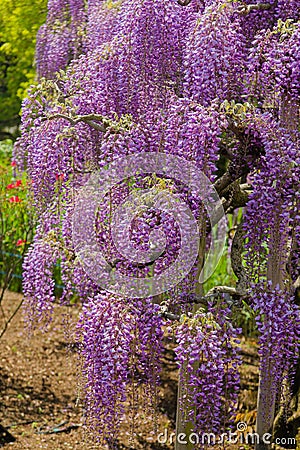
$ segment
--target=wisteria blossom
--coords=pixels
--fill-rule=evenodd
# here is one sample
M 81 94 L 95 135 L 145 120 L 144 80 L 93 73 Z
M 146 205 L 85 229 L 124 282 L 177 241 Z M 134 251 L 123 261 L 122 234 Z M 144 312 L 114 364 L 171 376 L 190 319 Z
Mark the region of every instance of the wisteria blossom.
M 24 262 L 24 291 L 28 320 L 50 318 L 54 301 L 53 267 L 59 262 L 64 286 L 62 301 L 68 303 L 75 294 L 84 306 L 77 330 L 83 362 L 86 421 L 99 441 L 114 446 L 125 412 L 134 417 L 134 395 L 142 386 L 147 402 L 155 409 L 166 325 L 174 331 L 176 361 L 179 367 L 178 423 L 202 433 L 222 433 L 232 425 L 236 413 L 240 361 L 238 336 L 241 332 L 235 324 L 231 305 L 241 309 L 246 303 L 255 316 L 259 338 L 260 374 L 257 414 L 258 434 L 268 433 L 283 402 L 282 386 L 292 384 L 299 351 L 299 309 L 295 301 L 295 292 L 299 283 L 300 238 L 299 211 L 300 160 L 299 137 L 300 71 L 300 4 L 299 0 L 239 1 L 207 0 L 121 0 L 117 1 L 49 0 L 47 20 L 38 33 L 36 55 L 39 84 L 32 87 L 23 105 L 21 135 L 15 146 L 12 167 L 27 170 L 38 220 L 36 235 Z M 199 279 L 213 234 L 200 193 L 193 192 L 175 177 L 143 172 L 120 182 L 107 193 L 96 213 L 94 227 L 98 246 L 113 270 L 137 278 L 158 276 L 177 259 L 182 241 L 180 226 L 169 213 L 150 206 L 138 211 L 131 224 L 129 236 L 134 248 L 142 252 L 151 247 L 151 233 L 159 231 L 166 236 L 165 250 L 149 264 L 128 260 L 112 238 L 112 218 L 127 197 L 149 189 L 164 190 L 187 204 L 198 224 L 200 244 L 197 260 L 189 274 L 171 291 L 145 298 L 129 298 L 106 291 L 91 278 L 78 257 L 72 237 L 72 220 L 78 193 L 94 173 L 118 158 L 147 152 L 179 156 L 194 164 L 208 179 L 220 197 L 225 214 L 239 213 L 242 218 L 236 229 L 231 248 L 231 264 L 237 279 L 235 286 L 216 286 L 208 292 Z M 7 186 L 7 201 L 18 204 L 17 182 Z M 214 218 L 217 223 L 222 213 L 217 211 Z

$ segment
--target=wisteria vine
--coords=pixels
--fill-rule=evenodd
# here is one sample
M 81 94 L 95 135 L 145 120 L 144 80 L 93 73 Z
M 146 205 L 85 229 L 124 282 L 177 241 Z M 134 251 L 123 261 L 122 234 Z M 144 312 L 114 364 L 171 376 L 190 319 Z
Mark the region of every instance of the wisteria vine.
M 28 171 L 39 223 L 35 239 L 24 262 L 24 291 L 29 318 L 48 316 L 54 301 L 52 267 L 59 259 L 64 283 L 63 302 L 77 295 L 83 303 L 82 315 L 78 325 L 78 337 L 82 354 L 87 423 L 102 441 L 114 446 L 125 411 L 134 419 L 136 386 L 142 386 L 152 408 L 156 404 L 165 325 L 174 328 L 181 395 L 177 404 L 182 423 L 190 422 L 196 431 L 222 433 L 234 419 L 239 381 L 238 333 L 225 298 L 230 294 L 240 308 L 245 301 L 256 315 L 260 349 L 260 387 L 263 392 L 258 400 L 257 425 L 259 432 L 269 432 L 279 408 L 282 381 L 293 373 L 299 350 L 299 309 L 294 294 L 299 287 L 300 234 L 299 209 L 300 154 L 299 145 L 300 65 L 299 2 L 295 0 L 261 1 L 186 0 L 123 0 L 113 1 L 49 0 L 47 21 L 40 29 L 37 41 L 36 60 L 39 84 L 32 87 L 23 105 L 21 135 L 15 146 L 14 157 L 19 169 Z M 103 291 L 84 270 L 76 256 L 72 239 L 72 216 L 78 191 L 89 179 L 90 175 L 119 157 L 148 152 L 180 156 L 194 163 L 215 187 L 226 213 L 230 214 L 241 208 L 243 220 L 232 246 L 232 266 L 237 278 L 236 286 L 215 287 L 207 294 L 198 279 L 210 240 L 211 229 L 200 197 L 174 178 L 163 179 L 159 174 L 143 173 L 114 187 L 105 198 L 95 221 L 98 242 L 114 269 L 138 277 L 158 275 L 176 259 L 181 244 L 179 227 L 169 214 L 151 207 L 138 213 L 131 226 L 130 236 L 135 248 L 148 249 L 150 232 L 161 229 L 167 237 L 165 250 L 153 265 L 137 264 L 126 260 L 111 239 L 111 217 L 128 195 L 147 188 L 172 192 L 188 204 L 199 225 L 201 250 L 190 274 L 171 291 L 153 298 L 139 299 L 125 298 Z M 262 419 L 267 407 L 269 418 Z

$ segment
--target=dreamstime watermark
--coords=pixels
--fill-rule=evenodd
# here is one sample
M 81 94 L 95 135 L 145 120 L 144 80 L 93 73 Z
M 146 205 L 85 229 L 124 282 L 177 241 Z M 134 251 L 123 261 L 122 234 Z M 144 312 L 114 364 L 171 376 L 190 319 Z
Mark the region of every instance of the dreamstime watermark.
M 244 422 L 239 422 L 236 427 L 235 431 L 229 431 L 220 435 L 210 432 L 198 434 L 200 433 L 191 432 L 190 434 L 180 433 L 177 435 L 174 433 L 169 433 L 167 429 L 166 429 L 156 437 L 159 444 L 174 444 L 176 440 L 180 445 L 187 445 L 191 444 L 196 445 L 206 445 L 211 446 L 224 444 L 229 445 L 241 444 L 250 445 L 260 444 L 270 445 L 274 443 L 277 445 L 292 445 L 296 446 L 297 443 L 295 438 L 289 437 L 284 437 L 272 439 L 272 435 L 270 433 L 266 433 L 261 436 L 254 432 L 247 432 L 248 425 Z
M 188 204 L 184 202 L 180 196 L 169 189 L 156 186 L 149 189 L 135 189 L 113 212 L 110 228 L 111 238 L 117 251 L 129 262 L 143 264 L 155 262 L 163 253 L 166 246 L 166 237 L 161 229 L 153 229 L 149 237 L 149 247 L 147 251 L 139 249 L 131 242 L 130 235 L 132 222 L 137 215 L 150 208 L 162 211 L 173 217 L 179 227 L 181 243 L 176 259 L 161 273 L 151 277 L 136 277 L 127 275 L 106 260 L 98 243 L 95 224 L 97 211 L 101 208 L 105 197 L 110 191 L 124 181 L 147 174 L 154 174 L 160 177 L 174 180 L 187 188 L 189 192 L 201 199 L 211 226 L 210 247 L 199 278 L 202 283 L 209 278 L 214 271 L 223 252 L 225 243 L 227 226 L 224 211 L 219 196 L 210 181 L 193 163 L 174 155 L 152 152 L 131 155 L 116 159 L 105 168 L 92 174 L 87 182 L 81 189 L 75 203 L 72 225 L 72 235 L 75 252 L 87 274 L 100 286 L 110 292 L 120 295 L 139 298 L 158 295 L 174 287 L 188 275 L 197 260 L 199 249 L 199 233 L 198 224 Z

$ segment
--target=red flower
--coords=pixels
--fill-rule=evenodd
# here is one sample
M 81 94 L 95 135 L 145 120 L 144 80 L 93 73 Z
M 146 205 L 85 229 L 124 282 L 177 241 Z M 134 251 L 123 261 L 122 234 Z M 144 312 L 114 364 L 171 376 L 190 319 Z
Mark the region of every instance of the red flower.
M 17 165 L 16 161 L 12 161 L 11 164 L 12 167 L 16 167 Z
M 27 242 L 25 240 L 19 239 L 16 244 L 16 246 L 20 246 L 25 244 Z
M 10 184 L 6 186 L 6 189 L 13 189 L 21 186 L 22 184 L 22 180 L 16 180 L 16 183 L 14 184 Z
M 11 203 L 17 203 L 21 202 L 21 200 L 18 196 L 14 196 L 10 198 L 9 201 Z
M 59 181 L 63 181 L 64 177 L 64 174 L 56 174 L 56 180 Z

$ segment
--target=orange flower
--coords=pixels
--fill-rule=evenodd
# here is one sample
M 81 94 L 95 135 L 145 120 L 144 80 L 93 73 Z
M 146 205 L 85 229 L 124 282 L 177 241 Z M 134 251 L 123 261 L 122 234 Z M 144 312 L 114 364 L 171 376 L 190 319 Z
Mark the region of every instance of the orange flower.
M 16 167 L 17 165 L 16 161 L 12 161 L 11 164 L 12 167 Z
M 22 184 L 22 180 L 16 180 L 15 187 L 20 187 Z

